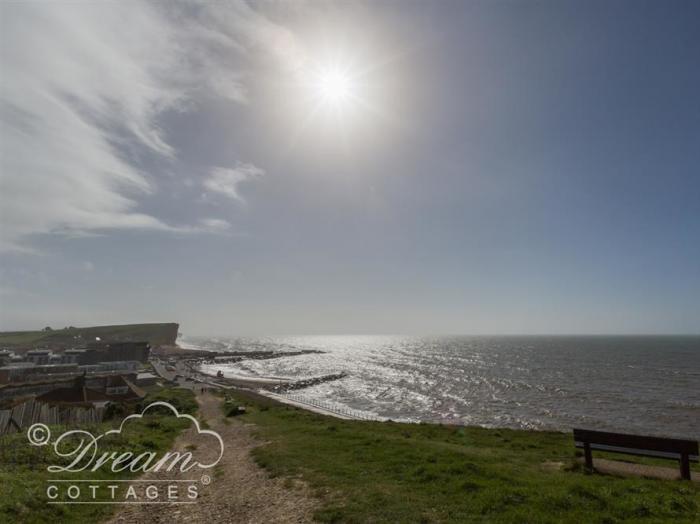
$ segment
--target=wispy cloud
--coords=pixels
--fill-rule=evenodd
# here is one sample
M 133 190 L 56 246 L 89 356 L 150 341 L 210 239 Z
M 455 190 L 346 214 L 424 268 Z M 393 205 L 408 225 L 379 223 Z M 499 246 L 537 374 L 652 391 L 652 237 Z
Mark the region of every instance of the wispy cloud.
M 200 220 L 200 226 L 202 230 L 214 233 L 224 233 L 228 232 L 232 228 L 231 224 L 227 221 L 222 219 L 214 218 L 205 218 Z
M 234 168 L 229 168 L 217 167 L 212 169 L 208 178 L 204 180 L 203 185 L 206 190 L 211 192 L 220 194 L 235 200 L 243 201 L 239 191 L 239 185 L 243 182 L 263 176 L 265 172 L 264 170 L 251 164 L 240 163 Z
M 35 234 L 77 234 L 118 228 L 175 231 L 210 229 L 221 230 L 224 222 L 192 226 L 172 225 L 139 206 L 142 196 L 157 192 L 157 181 L 133 160 L 150 154 L 175 163 L 178 156 L 158 123 L 163 112 L 188 110 L 197 93 L 204 90 L 239 103 L 246 103 L 245 71 L 237 60 L 253 47 L 262 46 L 292 66 L 298 59 L 293 35 L 244 3 L 220 5 L 179 3 L 176 7 L 147 2 L 79 4 L 18 3 L 2 4 L 0 58 L 3 70 L 0 97 L 0 222 L 0 250 L 30 251 L 26 238 Z M 262 174 L 260 169 L 243 163 L 232 169 L 216 168 L 211 189 L 239 199 L 236 187 L 241 180 Z

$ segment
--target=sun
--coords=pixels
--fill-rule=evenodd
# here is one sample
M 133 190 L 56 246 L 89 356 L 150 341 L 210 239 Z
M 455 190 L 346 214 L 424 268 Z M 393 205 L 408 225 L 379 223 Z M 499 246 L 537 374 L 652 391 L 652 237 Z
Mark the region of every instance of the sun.
M 358 57 L 337 51 L 320 54 L 317 60 L 307 59 L 303 65 L 294 71 L 293 81 L 289 85 L 294 89 L 293 94 L 294 119 L 295 129 L 291 134 L 295 138 L 308 132 L 322 134 L 325 141 L 340 139 L 344 143 L 351 141 L 351 134 L 359 140 L 362 136 L 358 131 L 364 126 L 369 125 L 374 117 L 383 115 L 383 111 L 378 109 L 377 88 L 376 66 L 370 61 L 365 62 Z
M 340 109 L 348 106 L 357 96 L 357 87 L 353 78 L 349 73 L 337 67 L 328 67 L 317 72 L 314 79 L 313 86 L 316 96 L 321 104 Z

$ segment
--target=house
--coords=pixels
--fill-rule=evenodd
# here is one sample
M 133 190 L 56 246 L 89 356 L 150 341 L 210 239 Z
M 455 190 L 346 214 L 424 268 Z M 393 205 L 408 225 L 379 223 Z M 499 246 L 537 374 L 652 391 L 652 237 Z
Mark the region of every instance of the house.
M 46 365 L 50 363 L 51 354 L 50 350 L 37 349 L 26 352 L 25 357 L 26 361 L 31 362 L 36 365 Z
M 86 387 L 84 375 L 76 377 L 71 387 L 57 388 L 35 397 L 37 401 L 55 405 L 73 405 L 92 404 L 98 406 L 103 406 L 110 402 L 135 402 L 144 398 L 146 393 L 123 376 L 111 376 L 107 378 L 103 389 L 95 389 Z
M 13 352 L 7 349 L 3 349 L 1 350 L 0 351 L 0 366 L 4 366 L 10 363 L 13 357 L 15 356 Z
M 76 373 L 60 375 L 46 375 L 40 379 L 28 381 L 13 381 L 8 384 L 4 384 L 0 383 L 0 402 L 18 397 L 35 396 L 41 395 L 58 388 L 64 388 L 71 387 L 74 383 L 76 377 Z M 85 384 L 87 388 L 99 391 L 104 391 L 107 379 L 113 375 L 92 375 L 88 372 L 85 377 Z M 136 379 L 136 373 L 130 374 L 122 373 L 126 379 L 134 383 Z
M 0 384 L 23 382 L 52 379 L 58 379 L 73 376 L 79 371 L 77 364 L 55 364 L 37 365 L 32 362 L 15 362 L 0 368 Z
M 28 369 L 34 368 L 36 366 L 31 362 L 14 362 L 7 365 L 0 367 L 0 384 L 6 384 L 26 375 Z
M 85 384 L 85 376 L 81 375 L 76 377 L 71 387 L 57 388 L 40 395 L 36 397 L 36 401 L 46 403 L 52 405 L 86 405 L 91 404 L 99 406 L 104 406 L 110 400 L 107 394 L 98 390 L 87 388 Z
M 105 387 L 105 393 L 111 401 L 118 402 L 129 402 L 141 400 L 146 396 L 146 392 L 125 377 L 120 375 L 116 375 L 108 378 Z
M 73 363 L 80 364 L 81 357 L 85 353 L 86 349 L 67 349 L 62 353 L 63 363 Z
M 107 373 L 111 372 L 116 373 L 132 373 L 137 371 L 141 365 L 141 363 L 137 361 L 109 361 L 107 362 L 102 362 L 86 365 L 80 365 L 79 368 L 89 374 L 94 373 Z
M 144 387 L 150 386 L 156 384 L 159 377 L 152 373 L 146 372 L 142 372 L 137 374 L 135 383 L 139 386 Z

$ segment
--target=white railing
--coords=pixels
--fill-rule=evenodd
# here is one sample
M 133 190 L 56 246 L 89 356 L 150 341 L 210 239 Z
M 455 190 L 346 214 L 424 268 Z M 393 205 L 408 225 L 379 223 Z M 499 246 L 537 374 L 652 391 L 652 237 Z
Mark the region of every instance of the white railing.
M 330 402 L 319 400 L 308 396 L 295 393 L 282 393 L 281 396 L 296 403 L 311 406 L 352 419 L 372 421 L 383 421 L 384 419 L 371 414 L 356 410 Z

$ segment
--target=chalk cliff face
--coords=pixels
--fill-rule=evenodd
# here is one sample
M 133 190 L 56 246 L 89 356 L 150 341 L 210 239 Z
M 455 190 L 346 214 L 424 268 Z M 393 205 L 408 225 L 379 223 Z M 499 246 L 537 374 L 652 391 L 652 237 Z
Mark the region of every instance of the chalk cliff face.
M 179 323 L 150 323 L 148 324 L 138 324 L 99 326 L 80 328 L 71 327 L 60 329 L 49 329 L 40 331 L 0 332 L 0 347 L 18 350 L 36 348 L 62 349 L 82 346 L 89 342 L 94 342 L 98 336 L 101 342 L 135 341 L 148 341 L 152 346 L 167 345 L 175 345 L 179 328 Z

